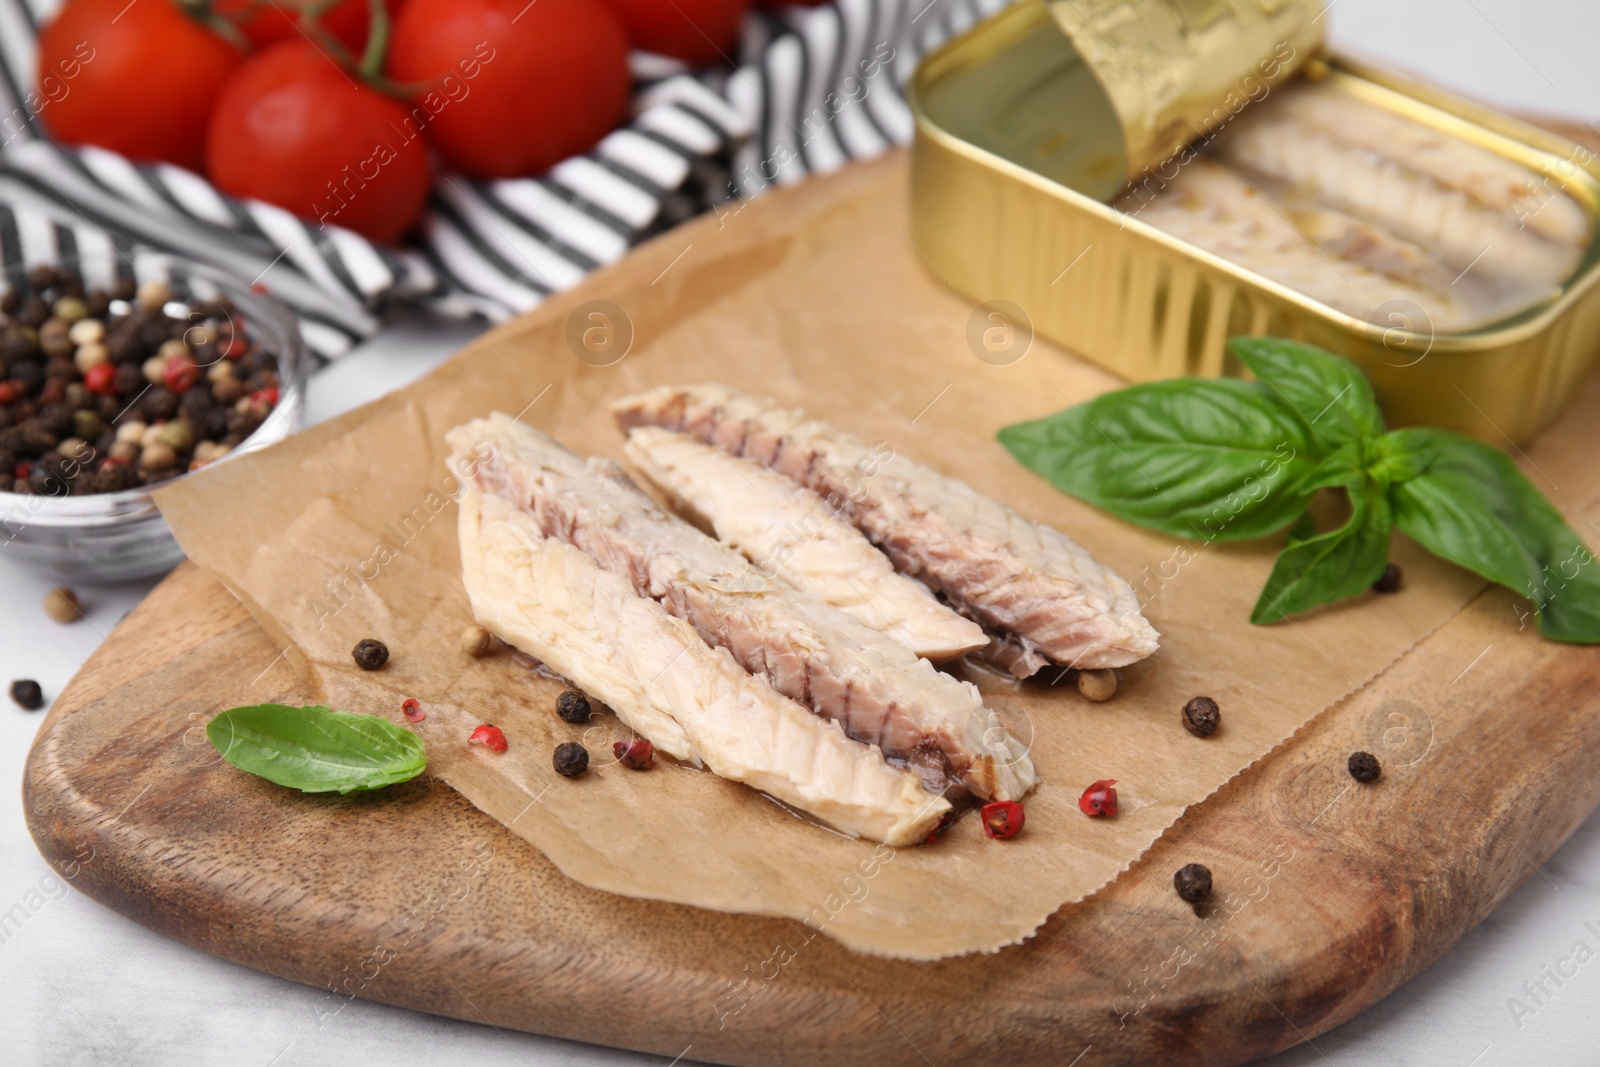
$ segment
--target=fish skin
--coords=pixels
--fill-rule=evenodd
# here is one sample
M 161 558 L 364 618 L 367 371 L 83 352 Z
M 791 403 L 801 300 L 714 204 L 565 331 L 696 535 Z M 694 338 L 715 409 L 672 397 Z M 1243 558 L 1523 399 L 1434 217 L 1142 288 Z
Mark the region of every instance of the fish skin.
M 625 579 L 602 568 L 579 549 L 543 536 L 533 518 L 507 500 L 468 488 L 460 501 L 459 528 L 464 580 L 477 620 L 516 647 L 547 664 L 612 709 L 659 750 L 760 790 L 843 832 L 900 846 L 922 843 L 951 806 L 943 797 L 927 793 L 916 773 L 886 764 L 879 749 L 850 740 L 837 723 L 812 714 L 739 666 L 725 649 L 709 647 L 689 623 L 668 614 L 658 602 L 638 595 Z M 599 645 L 611 650 L 607 656 L 593 655 Z
M 707 643 L 726 647 L 745 670 L 764 675 L 777 691 L 827 717 L 838 720 L 852 739 L 879 746 L 890 760 L 904 761 L 919 773 L 929 791 L 942 792 L 957 785 L 985 799 L 1019 800 L 1039 781 L 1024 746 L 1005 730 L 972 685 L 943 674 L 892 638 L 869 629 L 819 599 L 762 575 L 742 556 L 665 511 L 614 464 L 597 458 L 582 459 L 539 431 L 499 413 L 450 430 L 446 437 L 456 454 L 483 456 L 470 480 L 481 492 L 511 500 L 533 517 L 542 533 L 581 548 L 607 570 L 627 578 L 637 593 L 660 601 L 668 612 L 691 623 Z
M 778 577 L 849 613 L 866 626 L 890 634 L 922 657 L 940 662 L 983 648 L 990 640 L 981 627 L 940 603 L 926 586 L 895 571 L 888 559 L 821 497 L 777 473 L 745 459 L 726 456 L 690 435 L 652 427 L 638 427 L 630 433 L 624 449 L 629 462 L 672 501 L 675 509 L 710 527 L 718 540 L 741 551 L 762 573 Z
M 1141 613 L 1130 585 L 1053 527 L 1031 521 L 959 481 L 896 454 L 885 444 L 873 445 L 795 412 L 717 384 L 662 389 L 615 403 L 613 413 L 622 429 L 651 425 L 693 433 L 729 455 L 748 457 L 831 499 L 841 500 L 841 513 L 887 555 L 899 572 L 918 578 L 983 627 L 1004 634 L 1011 648 L 996 648 L 995 661 L 1018 677 L 1032 676 L 1046 660 L 1064 667 L 1113 668 L 1135 663 L 1157 650 L 1159 635 Z

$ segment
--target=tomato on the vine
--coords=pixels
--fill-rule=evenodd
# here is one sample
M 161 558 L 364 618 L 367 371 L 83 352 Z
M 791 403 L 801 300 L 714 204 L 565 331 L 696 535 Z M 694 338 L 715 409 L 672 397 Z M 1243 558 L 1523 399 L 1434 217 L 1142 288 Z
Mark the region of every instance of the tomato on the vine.
M 198 171 L 203 159 L 208 118 L 222 83 L 244 58 L 238 49 L 179 10 L 171 0 L 70 0 L 39 37 L 40 118 L 55 138 L 67 143 L 100 145 L 136 160 L 170 162 Z
M 618 17 L 600 0 L 410 0 L 393 23 L 386 73 L 394 82 L 418 87 L 409 113 L 452 167 L 484 180 L 540 173 L 566 157 L 585 151 L 616 126 L 625 113 L 631 84 L 627 63 L 628 41 Z
M 749 6 L 748 0 L 605 0 L 621 18 L 634 45 L 643 50 L 680 59 L 695 65 L 712 64 L 730 56 L 737 42 L 740 26 Z
M 426 145 L 415 129 L 407 129 L 407 105 L 376 91 L 303 40 L 274 44 L 248 59 L 223 88 L 211 120 L 206 149 L 207 172 L 216 186 L 233 195 L 265 200 L 318 223 L 345 227 L 381 242 L 393 242 L 415 222 L 425 202 L 431 178 Z
M 306 10 L 320 7 L 320 0 L 213 0 L 212 12 L 233 22 L 255 47 L 259 48 L 279 41 L 301 39 L 303 32 L 299 19 Z M 370 0 L 336 0 L 332 5 L 317 13 L 316 22 L 353 53 L 359 53 L 366 47 L 371 23 Z M 394 15 L 407 0 L 384 0 L 390 15 Z

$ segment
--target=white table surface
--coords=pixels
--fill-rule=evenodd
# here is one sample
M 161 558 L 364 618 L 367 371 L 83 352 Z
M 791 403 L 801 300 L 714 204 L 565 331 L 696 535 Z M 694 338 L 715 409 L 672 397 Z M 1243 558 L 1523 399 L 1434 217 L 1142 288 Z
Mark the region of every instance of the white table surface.
M 0 1064 L 291 1065 L 370 1063 L 597 1065 L 667 1063 L 665 1059 L 498 1030 L 359 1001 L 325 1021 L 323 993 L 227 963 L 156 935 L 69 889 L 38 855 L 23 823 L 18 789 L 27 748 L 41 718 L 0 701 L 0 781 L 14 784 L 0 791 L 0 914 L 14 917 L 0 932 Z M 1512 1001 L 1580 943 L 1600 949 L 1600 819 L 1591 818 L 1506 904 L 1427 972 L 1355 1020 L 1269 1062 L 1278 1067 L 1387 1064 L 1456 1066 L 1600 1063 L 1600 959 L 1585 963 L 1531 1013 L 1513 1016 Z M 1328 14 L 1337 45 L 1507 106 L 1584 120 L 1600 119 L 1600 5 L 1591 0 L 1332 0 Z M 47 584 L 0 553 L 0 681 L 33 676 L 53 697 L 153 582 L 79 588 L 87 619 L 71 627 L 51 623 L 39 608 Z M 468 338 L 472 330 L 413 322 L 399 323 L 313 383 L 308 413 L 314 422 L 413 379 Z M 1091 1050 L 1081 1067 L 1105 1063 Z

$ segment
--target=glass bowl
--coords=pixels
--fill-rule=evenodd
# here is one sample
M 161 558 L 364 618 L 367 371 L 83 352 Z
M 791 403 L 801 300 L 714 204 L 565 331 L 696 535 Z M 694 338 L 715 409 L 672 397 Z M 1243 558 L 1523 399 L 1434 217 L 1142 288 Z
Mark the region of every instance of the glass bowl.
M 112 581 L 152 576 L 169 570 L 185 557 L 152 499 L 150 486 L 110 493 L 60 496 L 0 492 L 0 558 L 8 556 L 54 578 L 99 581 Z M 228 298 L 243 317 L 246 333 L 257 345 L 276 356 L 279 381 L 278 403 L 260 427 L 216 463 L 279 441 L 299 427 L 309 357 L 295 319 L 285 306 L 234 278 L 202 264 L 171 256 L 162 256 L 174 300 L 165 306 L 169 314 L 185 315 L 190 301 Z M 109 284 L 104 264 L 87 265 L 66 257 L 52 266 L 76 272 L 90 288 Z M 0 275 L 0 293 L 26 280 L 21 270 Z

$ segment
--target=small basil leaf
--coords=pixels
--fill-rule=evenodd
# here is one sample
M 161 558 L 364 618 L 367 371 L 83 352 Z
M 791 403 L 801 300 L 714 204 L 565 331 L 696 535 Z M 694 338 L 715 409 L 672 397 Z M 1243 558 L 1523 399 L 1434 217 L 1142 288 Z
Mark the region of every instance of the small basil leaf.
M 1348 487 L 1366 480 L 1361 468 L 1360 446 L 1356 442 L 1338 447 L 1306 474 L 1301 487 L 1309 492 L 1321 488 Z
M 1384 433 L 1384 424 L 1369 381 L 1353 363 L 1316 347 L 1282 339 L 1255 337 L 1234 337 L 1229 342 L 1229 349 L 1239 357 L 1256 377 L 1299 412 L 1318 439 L 1331 445 L 1363 442 Z
M 1383 485 L 1396 485 L 1414 478 L 1425 470 L 1436 454 L 1437 447 L 1417 438 L 1411 431 L 1397 431 L 1383 435 L 1371 443 L 1367 453 L 1369 474 Z
M 220 713 L 206 725 L 207 736 L 222 757 L 240 769 L 282 785 L 309 793 L 332 792 L 348 793 L 407 781 L 422 772 L 427 762 L 422 741 L 415 734 L 382 717 L 334 711 L 322 706 L 299 707 L 273 704 L 236 707 Z
M 1391 493 L 1398 527 L 1434 553 L 1532 599 L 1538 610 L 1541 632 L 1550 639 L 1578 643 L 1600 643 L 1600 569 L 1593 553 L 1553 506 L 1504 453 L 1480 442 L 1436 429 L 1408 429 L 1393 432 L 1386 446 L 1419 458 L 1420 473 L 1393 486 Z
M 1350 489 L 1352 514 L 1345 526 L 1288 546 L 1279 556 L 1251 616 L 1252 623 L 1265 624 L 1364 592 L 1381 576 L 1388 562 L 1393 520 L 1389 502 L 1383 487 L 1369 480 Z
M 1295 412 L 1258 382 L 1178 379 L 1138 385 L 1110 393 L 1051 416 L 1001 429 L 998 439 L 1021 463 L 1050 480 L 1060 490 L 1135 523 L 1179 537 L 1233 542 L 1281 530 L 1304 511 L 1312 492 L 1301 483 L 1323 458 L 1305 425 Z

